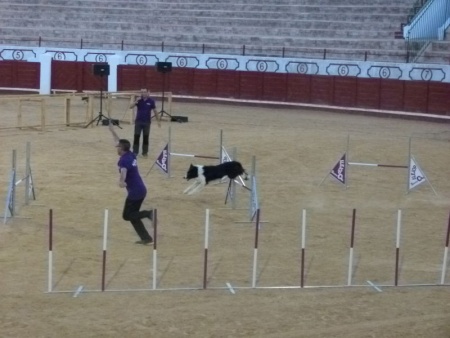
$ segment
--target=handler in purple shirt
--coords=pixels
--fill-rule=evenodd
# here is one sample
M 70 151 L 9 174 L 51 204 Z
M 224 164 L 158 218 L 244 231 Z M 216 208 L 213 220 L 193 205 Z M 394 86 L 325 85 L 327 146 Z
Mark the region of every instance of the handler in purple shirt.
M 161 127 L 160 117 L 156 110 L 155 101 L 150 97 L 147 89 L 141 89 L 141 97 L 132 104 L 129 108 L 137 107 L 137 110 L 135 120 L 134 138 L 133 145 L 133 153 L 138 156 L 139 152 L 140 140 L 140 135 L 143 134 L 142 153 L 143 157 L 147 157 L 149 149 L 149 141 L 151 122 L 152 118 L 151 115 L 153 111 L 158 123 L 158 127 Z
M 153 243 L 153 239 L 149 234 L 144 225 L 142 219 L 147 218 L 152 221 L 152 210 L 144 210 L 140 211 L 141 206 L 147 194 L 147 190 L 138 170 L 136 155 L 130 151 L 131 145 L 129 141 L 125 139 L 120 139 L 114 130 L 111 122 L 109 127 L 115 141 L 118 155 L 120 156 L 118 163 L 120 176 L 119 183 L 120 188 L 126 188 L 127 194 L 123 211 L 123 219 L 130 222 L 133 226 L 140 239 L 136 244 L 141 244 L 148 245 Z

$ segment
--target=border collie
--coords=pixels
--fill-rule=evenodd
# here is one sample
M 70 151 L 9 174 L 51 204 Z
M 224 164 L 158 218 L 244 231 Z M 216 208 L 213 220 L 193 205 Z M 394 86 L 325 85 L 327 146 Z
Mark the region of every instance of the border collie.
M 234 179 L 239 176 L 245 174 L 244 180 L 247 180 L 248 174 L 240 163 L 236 161 L 230 161 L 217 165 L 213 166 L 193 165 L 191 164 L 184 179 L 188 181 L 192 179 L 196 179 L 194 183 L 182 192 L 189 195 L 198 192 L 204 188 L 209 182 L 227 177 L 230 179 Z

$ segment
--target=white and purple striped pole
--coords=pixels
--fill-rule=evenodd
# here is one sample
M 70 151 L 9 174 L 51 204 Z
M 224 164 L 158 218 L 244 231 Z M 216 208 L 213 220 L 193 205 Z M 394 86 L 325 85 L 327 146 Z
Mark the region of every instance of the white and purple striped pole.
M 399 269 L 400 249 L 400 242 L 401 228 L 402 212 L 399 208 L 397 215 L 397 219 L 396 240 L 396 248 L 395 267 L 395 271 L 394 286 L 398 286 L 399 273 Z
M 300 285 L 302 289 L 304 286 L 305 274 L 304 276 L 305 266 L 305 254 L 306 234 L 306 211 L 304 208 L 302 211 L 302 216 L 301 237 L 301 252 L 300 281 Z
M 188 157 L 198 158 L 213 159 L 218 159 L 220 158 L 216 156 L 198 155 L 192 154 L 174 153 L 170 153 L 171 156 Z
M 154 227 L 153 236 L 153 259 L 152 270 L 153 268 L 152 275 L 152 289 L 156 291 L 157 283 L 157 222 L 158 224 L 157 215 L 157 209 L 153 209 L 153 229 Z
M 102 270 L 102 276 L 101 287 L 101 291 L 105 291 L 106 277 L 106 264 L 107 244 L 107 239 L 108 221 L 108 217 L 109 213 L 108 209 L 105 209 L 104 214 L 103 238 L 103 249 Z
M 49 234 L 48 241 L 48 293 L 52 292 L 53 288 L 53 211 L 51 208 L 49 211 L 49 228 L 48 236 Z
M 205 228 L 204 249 L 204 256 L 203 277 L 203 289 L 207 289 L 207 281 L 208 261 L 208 255 L 209 235 L 209 226 L 210 210 L 206 208 L 205 223 Z
M 352 220 L 350 241 L 349 258 L 348 276 L 347 283 L 349 287 L 352 283 L 353 267 L 353 263 L 354 251 L 353 253 L 354 247 L 354 241 L 356 214 L 356 209 L 353 209 Z
M 446 237 L 445 244 L 443 262 L 442 268 L 441 283 L 442 285 L 445 284 L 446 271 L 447 267 L 448 257 L 448 249 L 450 237 L 450 212 L 448 221 Z
M 350 162 L 347 164 L 357 166 L 366 166 L 377 167 L 396 168 L 401 168 L 406 169 L 409 167 L 404 165 L 399 165 L 381 164 L 373 163 L 355 162 Z
M 252 283 L 252 288 L 256 288 L 257 271 L 258 251 L 259 234 L 260 222 L 260 209 L 258 208 L 256 212 L 255 233 L 255 238 L 254 251 L 253 262 Z

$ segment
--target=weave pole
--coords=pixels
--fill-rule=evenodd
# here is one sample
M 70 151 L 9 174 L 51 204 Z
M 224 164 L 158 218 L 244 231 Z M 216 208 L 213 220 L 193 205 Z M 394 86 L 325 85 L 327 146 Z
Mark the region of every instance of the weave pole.
M 31 152 L 31 147 L 30 142 L 26 142 L 26 158 L 25 179 L 25 205 L 29 205 L 29 200 L 31 188 L 31 166 L 30 162 Z
M 209 228 L 210 210 L 206 208 L 205 223 L 205 227 L 204 248 L 204 256 L 203 277 L 203 289 L 206 290 L 207 288 L 207 274 L 208 268 L 207 270 L 208 262 L 208 256 Z
M 9 182 L 7 197 L 5 201 L 5 207 L 4 211 L 3 224 L 6 224 L 9 216 L 13 217 L 12 205 L 11 201 L 13 189 L 15 188 L 15 172 L 16 171 L 12 170 L 10 176 L 10 184 Z
M 351 234 L 350 242 L 349 257 L 348 277 L 347 281 L 347 285 L 350 286 L 352 285 L 353 265 L 354 251 L 353 253 L 354 247 L 354 235 L 355 231 L 356 215 L 356 209 L 353 209 L 352 217 Z
M 231 187 L 230 185 L 231 191 L 230 190 L 231 198 L 231 202 L 233 211 L 234 210 L 236 209 L 236 202 L 237 204 L 236 197 L 237 199 L 236 192 L 236 184 L 235 179 L 231 179 L 230 181 Z M 235 161 L 237 160 L 237 149 L 238 148 L 234 147 L 232 149 L 232 160 Z
M 411 152 L 412 140 L 412 139 L 413 138 L 409 137 L 408 148 L 408 168 L 406 178 L 406 194 L 408 194 L 410 190 L 409 184 L 410 180 L 411 168 L 410 169 L 412 156 Z
M 348 134 L 347 137 L 346 150 L 345 154 L 344 169 L 346 174 L 345 179 L 345 189 L 348 189 L 349 183 L 349 176 L 351 176 L 347 173 L 349 173 L 348 167 L 349 165 L 348 161 L 350 157 L 349 158 L 350 142 L 350 134 Z M 326 179 L 325 177 L 324 181 Z
M 53 249 L 52 251 L 53 245 L 53 211 L 51 208 L 49 211 L 48 236 L 48 287 L 48 293 L 52 292 L 53 288 Z
M 103 238 L 103 251 L 102 268 L 102 272 L 101 291 L 105 291 L 105 285 L 106 279 L 105 281 L 106 273 L 106 264 L 107 244 L 107 240 L 108 220 L 108 216 L 109 212 L 108 209 L 105 209 L 104 214 Z
M 255 239 L 254 250 L 253 263 L 252 284 L 252 288 L 256 288 L 257 269 L 258 253 L 259 230 L 260 224 L 260 209 L 257 209 L 256 213 L 255 232 Z
M 443 262 L 442 269 L 441 282 L 442 286 L 445 282 L 446 273 L 448 258 L 448 250 L 450 235 L 450 212 L 449 215 L 447 230 L 445 244 Z
M 399 208 L 397 215 L 397 220 L 396 239 L 396 248 L 395 267 L 395 274 L 394 285 L 398 287 L 399 272 L 399 268 L 400 248 L 400 242 L 401 226 L 402 212 Z
M 249 198 L 249 208 L 248 206 L 249 213 L 249 217 L 250 221 L 252 221 L 254 216 L 253 211 L 253 202 L 254 202 L 252 197 L 254 192 L 253 189 L 256 189 L 253 178 L 256 174 L 256 156 L 252 156 L 251 168 L 250 175 L 250 190 L 251 192 Z
M 220 163 L 223 163 L 223 131 L 224 130 L 220 129 L 219 140 L 219 149 Z
M 168 135 L 168 142 L 167 146 L 168 150 L 167 159 L 167 173 L 169 179 L 171 176 L 171 154 L 172 150 L 171 139 L 171 126 L 169 126 Z
M 17 153 L 15 149 L 12 152 L 12 163 L 13 181 L 11 195 L 11 217 L 14 217 L 16 214 L 16 187 L 17 164 Z
M 152 289 L 156 291 L 157 283 L 157 221 L 157 209 L 153 209 L 153 229 L 154 227 L 153 236 L 153 249 L 152 278 Z
M 301 236 L 301 256 L 300 277 L 300 285 L 302 289 L 304 286 L 304 282 L 305 258 L 305 253 L 306 233 L 306 211 L 304 208 L 302 211 L 302 215 Z

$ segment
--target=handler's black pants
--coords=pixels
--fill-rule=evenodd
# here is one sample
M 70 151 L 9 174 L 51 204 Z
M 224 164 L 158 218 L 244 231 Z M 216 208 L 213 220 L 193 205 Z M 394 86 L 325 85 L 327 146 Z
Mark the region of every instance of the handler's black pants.
M 143 134 L 142 155 L 147 155 L 148 153 L 149 147 L 149 143 L 150 127 L 151 123 L 147 122 L 142 122 L 136 121 L 135 124 L 134 136 L 133 149 L 133 153 L 138 154 L 139 152 L 140 141 L 140 137 L 141 133 Z
M 149 234 L 144 225 L 142 221 L 143 218 L 147 218 L 150 212 L 145 210 L 141 211 L 140 212 L 140 208 L 142 204 L 144 199 L 135 200 L 131 200 L 127 198 L 124 205 L 123 214 L 123 220 L 130 221 L 141 240 L 150 240 L 153 238 Z

